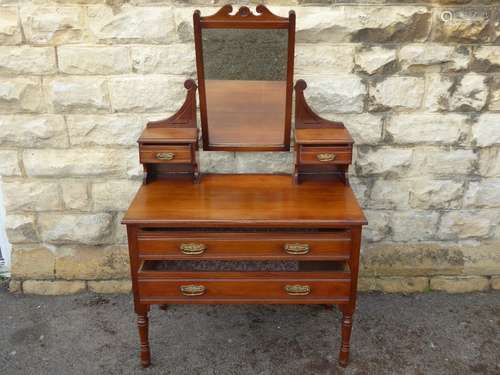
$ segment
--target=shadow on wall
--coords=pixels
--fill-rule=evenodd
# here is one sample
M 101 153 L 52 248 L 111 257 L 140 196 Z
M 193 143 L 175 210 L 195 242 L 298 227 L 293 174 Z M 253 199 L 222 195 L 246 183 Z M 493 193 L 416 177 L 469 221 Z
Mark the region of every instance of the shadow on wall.
M 10 268 L 11 261 L 10 263 L 11 248 L 9 243 L 7 239 L 5 227 L 6 218 L 6 214 L 3 201 L 2 186 L 2 181 L 0 176 L 0 277 L 7 273 Z

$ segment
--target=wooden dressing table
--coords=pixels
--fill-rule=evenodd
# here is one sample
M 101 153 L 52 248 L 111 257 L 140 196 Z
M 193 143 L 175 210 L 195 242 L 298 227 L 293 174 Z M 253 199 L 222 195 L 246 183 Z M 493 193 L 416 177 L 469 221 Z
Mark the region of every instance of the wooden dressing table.
M 296 161 L 294 175 L 230 174 L 199 175 L 197 159 L 198 133 L 196 122 L 196 83 L 188 79 L 186 101 L 175 115 L 167 119 L 149 123 L 139 140 L 140 160 L 144 167 L 144 182 L 123 220 L 127 227 L 135 311 L 138 316 L 141 365 L 149 367 L 148 312 L 152 304 L 335 304 L 342 312 L 342 335 L 339 362 L 344 367 L 348 363 L 349 343 L 356 300 L 361 229 L 367 222 L 349 185 L 346 173 L 351 160 L 353 142 L 343 124 L 322 119 L 308 106 L 303 95 L 306 85 L 303 80 L 296 83 L 295 138 Z M 200 102 L 202 147 L 206 150 L 259 151 L 290 150 L 290 143 L 295 15 L 291 11 L 288 18 L 275 16 L 263 6 L 258 6 L 254 15 L 247 7 L 242 7 L 233 15 L 231 6 L 225 6 L 214 15 L 202 18 L 196 10 L 194 20 Z M 275 61 L 276 56 L 285 56 L 285 69 L 263 73 L 265 77 L 247 77 L 247 60 L 240 72 L 218 72 L 205 74 L 220 63 L 209 65 L 203 47 L 211 41 L 206 30 L 228 31 L 243 30 L 242 44 L 254 37 L 249 31 L 285 30 L 286 34 L 268 38 L 270 45 L 286 36 L 285 51 L 265 55 Z M 220 44 L 210 50 L 227 53 Z M 225 39 L 216 34 L 216 43 L 225 43 Z M 245 76 L 242 80 L 233 79 L 233 74 Z

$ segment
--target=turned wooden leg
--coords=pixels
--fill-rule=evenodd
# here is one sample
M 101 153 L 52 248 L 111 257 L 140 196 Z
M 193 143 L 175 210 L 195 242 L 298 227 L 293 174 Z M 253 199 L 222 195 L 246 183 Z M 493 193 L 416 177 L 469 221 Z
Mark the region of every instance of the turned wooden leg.
M 341 347 L 339 357 L 339 365 L 345 368 L 348 364 L 349 358 L 349 345 L 352 328 L 352 321 L 353 311 L 342 311 L 342 336 Z
M 149 346 L 148 333 L 149 323 L 148 314 L 147 310 L 143 313 L 138 313 L 137 323 L 139 332 L 140 340 L 140 355 L 141 363 L 143 367 L 148 367 L 150 364 L 150 350 Z

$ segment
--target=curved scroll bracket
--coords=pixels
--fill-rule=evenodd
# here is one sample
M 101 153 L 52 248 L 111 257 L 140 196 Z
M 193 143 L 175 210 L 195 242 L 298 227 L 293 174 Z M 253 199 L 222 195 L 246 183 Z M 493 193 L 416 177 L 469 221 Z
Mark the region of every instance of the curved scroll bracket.
M 233 7 L 230 5 L 225 5 L 214 14 L 212 15 L 200 18 L 202 23 L 218 27 L 224 27 L 224 23 L 231 28 L 230 24 L 234 22 L 250 22 L 263 23 L 267 22 L 272 23 L 288 23 L 288 18 L 282 17 L 274 14 L 264 5 L 260 4 L 256 6 L 256 13 L 254 13 L 246 6 L 242 6 L 233 14 Z M 199 11 L 197 11 L 199 17 Z
M 197 85 L 193 79 L 189 79 L 184 82 L 184 86 L 187 91 L 186 98 L 182 106 L 175 114 L 170 117 L 166 119 L 156 121 L 148 122 L 147 125 L 148 128 L 156 128 L 168 126 L 168 127 L 187 128 L 196 128 L 196 95 Z
M 295 108 L 295 128 L 299 129 L 312 128 L 345 128 L 343 123 L 334 121 L 327 120 L 321 117 L 315 113 L 307 103 L 304 96 L 304 91 L 307 87 L 305 80 L 299 79 L 294 86 L 296 99 Z

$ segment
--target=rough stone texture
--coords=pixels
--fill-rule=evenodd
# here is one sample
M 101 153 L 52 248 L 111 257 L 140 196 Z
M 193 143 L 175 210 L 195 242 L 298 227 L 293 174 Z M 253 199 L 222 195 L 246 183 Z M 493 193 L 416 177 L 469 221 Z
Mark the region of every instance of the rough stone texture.
M 444 239 L 450 239 L 457 238 L 461 239 L 474 238 L 480 238 L 488 235 L 494 222 L 491 218 L 480 212 L 468 211 L 462 210 L 464 211 L 453 211 L 444 213 L 442 217 L 438 234 L 439 238 Z
M 56 64 L 55 49 L 52 47 L 42 47 L 36 48 L 28 46 L 11 47 L 9 46 L 0 46 L 0 73 L 5 74 L 52 74 L 56 72 Z
M 333 121 L 342 121 L 349 131 L 356 145 L 365 145 L 363 144 L 376 145 L 381 141 L 382 133 L 383 119 L 381 116 L 367 113 L 361 114 L 325 114 L 324 117 Z
M 122 211 L 127 209 L 132 199 L 138 190 L 141 182 L 140 181 L 120 180 L 111 181 L 109 180 L 105 182 L 94 183 L 92 187 L 92 196 L 94 200 L 94 211 Z
M 474 73 L 468 73 L 458 82 L 450 100 L 450 107 L 452 110 L 463 111 L 480 111 L 485 107 L 488 94 L 488 88 L 486 84 L 486 76 Z
M 410 204 L 413 208 L 422 209 L 441 209 L 460 208 L 461 204 L 461 199 L 464 192 L 464 183 L 450 180 L 436 180 L 420 179 L 411 184 L 410 197 Z
M 429 282 L 428 278 L 424 277 L 383 277 L 379 278 L 361 278 L 358 289 L 364 291 L 379 291 L 387 293 L 406 293 L 425 292 L 429 287 Z
M 296 74 L 306 74 L 321 73 L 325 71 L 331 71 L 343 73 L 351 73 L 354 66 L 354 48 L 350 46 L 340 46 L 324 44 L 297 44 L 295 51 L 295 65 L 294 69 Z
M 148 74 L 152 73 L 161 74 L 172 74 L 188 76 L 195 76 L 196 71 L 195 66 L 195 61 L 194 44 L 190 43 L 180 43 L 167 46 L 147 45 L 149 46 L 131 46 L 132 65 L 134 72 Z
M 84 210 L 88 208 L 90 204 L 89 189 L 87 181 L 79 179 L 69 180 L 61 181 L 60 184 L 61 184 L 62 198 L 65 208 L 69 210 Z
M 478 154 L 475 150 L 467 149 L 456 149 L 452 150 L 448 148 L 428 147 L 420 147 L 415 150 L 414 155 L 414 167 L 415 173 L 421 174 L 422 173 L 437 175 L 441 176 L 442 175 L 448 176 L 465 175 L 471 173 L 474 169 L 479 159 Z
M 57 115 L 0 115 L 0 146 L 34 147 L 33 148 L 43 147 L 64 148 L 68 146 L 68 141 L 66 129 L 63 116 Z
M 131 291 L 131 280 L 106 280 L 104 281 L 88 281 L 87 284 L 89 291 L 97 293 L 107 294 L 130 293 Z
M 476 62 L 478 70 L 491 71 L 498 71 L 500 68 L 500 46 L 482 46 L 475 50 L 474 55 Z
M 374 111 L 383 110 L 389 108 L 393 108 L 394 110 L 409 109 L 416 109 L 420 107 L 423 98 L 424 90 L 424 81 L 422 78 L 414 77 L 389 77 L 383 81 L 375 84 L 370 87 L 370 109 Z
M 365 47 L 357 51 L 355 58 L 355 63 L 357 68 L 361 71 L 370 74 L 370 75 L 379 72 L 388 67 L 388 65 L 396 61 L 396 50 L 392 49 L 375 46 L 376 47 Z
M 481 150 L 480 154 L 479 165 L 479 171 L 482 176 L 491 177 L 495 177 L 500 176 L 500 148 L 489 148 Z
M 377 174 L 392 175 L 397 175 L 401 173 L 410 166 L 412 160 L 413 150 L 409 149 L 399 149 L 383 148 L 374 150 L 370 148 L 358 150 L 358 157 L 355 164 L 357 173 L 361 175 Z
M 4 182 L 3 185 L 3 190 L 5 207 L 8 212 L 27 211 L 25 212 L 42 211 L 49 211 L 61 209 L 62 207 L 59 191 L 59 185 L 55 182 L 48 182 L 28 181 L 20 180 L 22 181 Z
M 52 281 L 36 280 L 28 280 L 23 283 L 23 292 L 26 294 L 49 295 L 68 295 L 73 294 L 80 293 L 86 290 L 86 285 L 84 281 L 72 281 L 56 280 Z
M 10 243 L 14 244 L 19 243 L 31 242 L 35 242 L 39 241 L 39 237 L 36 229 L 34 217 L 33 215 L 27 215 L 16 214 L 7 216 L 5 223 L 5 229 Z
M 476 181 L 470 182 L 468 188 L 464 197 L 464 206 L 470 208 L 485 208 L 500 207 L 500 179 L 487 179 L 480 181 Z
M 19 168 L 18 154 L 16 150 L 0 150 L 0 176 L 19 176 L 21 173 L 20 166 Z
M 483 147 L 500 144 L 500 131 L 498 130 L 498 126 L 500 119 L 500 114 L 492 114 L 485 114 L 479 117 L 476 122 L 472 127 L 472 139 L 478 146 Z
M 479 291 L 486 291 L 489 287 L 489 281 L 486 277 L 470 276 L 455 276 L 451 277 L 443 276 L 435 277 L 430 279 L 430 289 L 439 291 L 443 291 L 449 293 L 465 293 Z
M 54 277 L 54 272 L 55 260 L 53 252 L 50 247 L 42 245 L 14 245 L 12 253 L 12 265 L 11 272 L 16 275 L 17 278 L 29 278 L 34 279 L 38 278 L 43 279 L 49 279 Z
M 492 289 L 496 290 L 500 290 L 500 276 L 493 276 L 491 280 L 491 285 Z
M 22 34 L 21 29 L 18 22 L 18 10 L 16 6 L 7 6 L 1 8 L 0 12 L 0 44 L 5 45 L 13 45 L 21 43 L 22 39 Z
M 239 173 L 291 173 L 293 169 L 293 154 L 286 152 L 264 153 L 245 153 L 239 152 L 235 154 L 236 166 L 236 171 Z
M 20 77 L 16 78 L 0 77 L 0 113 L 7 113 L 31 112 L 44 111 L 44 98 L 42 94 L 42 88 L 40 78 L 34 77 Z
M 469 43 L 489 41 L 490 37 L 490 20 L 492 16 L 490 8 L 485 8 L 477 7 L 471 8 L 466 7 L 462 8 L 451 8 L 447 9 L 451 14 L 442 15 L 442 8 L 435 8 L 433 14 L 433 31 L 432 40 L 440 42 L 460 42 Z
M 467 68 L 471 59 L 471 53 L 469 49 L 465 47 L 457 48 L 453 46 L 448 46 L 431 43 L 427 44 L 411 44 L 403 46 L 399 52 L 399 58 L 402 69 L 409 72 L 432 71 L 459 71 Z
M 102 47 L 90 46 L 62 46 L 58 48 L 58 54 L 59 68 L 61 72 L 69 74 L 106 74 L 130 73 L 132 67 L 130 59 L 130 53 L 128 48 L 120 46 L 106 46 Z
M 437 229 L 437 225 L 439 217 L 438 213 L 432 212 L 406 211 L 408 212 L 395 212 L 391 215 L 392 225 L 392 237 L 395 242 L 408 241 L 416 242 L 429 240 L 433 238 Z

